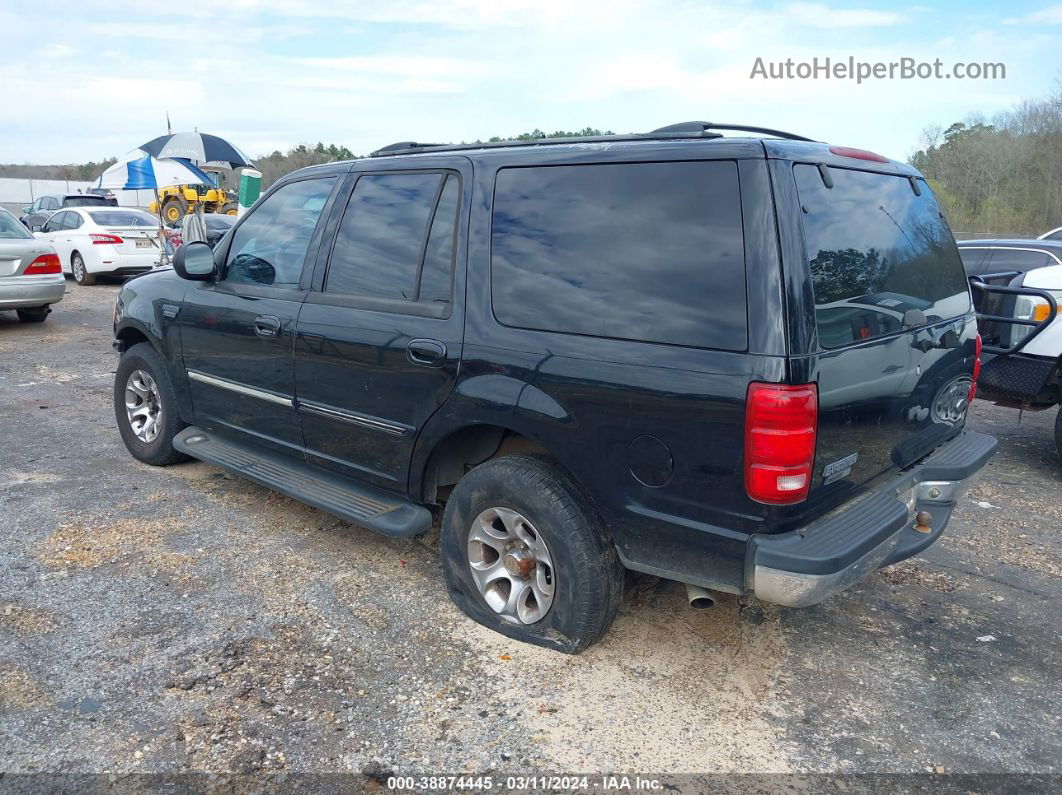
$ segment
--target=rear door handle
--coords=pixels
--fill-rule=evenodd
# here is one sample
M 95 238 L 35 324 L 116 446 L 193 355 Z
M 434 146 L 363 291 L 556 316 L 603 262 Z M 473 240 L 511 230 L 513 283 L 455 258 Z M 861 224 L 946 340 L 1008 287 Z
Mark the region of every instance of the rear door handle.
M 428 339 L 413 339 L 407 345 L 407 357 L 411 363 L 431 367 L 441 366 L 445 362 L 447 350 L 445 345 L 439 341 Z
M 278 336 L 281 326 L 281 320 L 274 316 L 264 315 L 255 318 L 254 323 L 254 330 L 256 335 L 263 337 L 274 337 Z

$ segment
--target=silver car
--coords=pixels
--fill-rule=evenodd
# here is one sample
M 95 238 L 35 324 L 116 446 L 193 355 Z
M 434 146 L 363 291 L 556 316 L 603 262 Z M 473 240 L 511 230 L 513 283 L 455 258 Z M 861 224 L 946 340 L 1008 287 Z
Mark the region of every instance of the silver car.
M 65 282 L 60 261 L 53 247 L 36 239 L 17 218 L 0 207 L 0 310 L 16 310 L 22 322 L 43 322 L 50 312 L 50 305 L 62 300 L 65 290 Z

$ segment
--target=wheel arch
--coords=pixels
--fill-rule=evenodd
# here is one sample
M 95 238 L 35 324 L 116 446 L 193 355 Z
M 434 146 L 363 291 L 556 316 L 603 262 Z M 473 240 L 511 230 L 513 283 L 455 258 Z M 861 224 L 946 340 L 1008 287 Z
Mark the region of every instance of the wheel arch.
M 548 447 L 540 440 L 516 428 L 514 424 L 480 421 L 456 425 L 434 435 L 433 441 L 420 443 L 414 453 L 414 466 L 411 470 L 410 492 L 414 499 L 430 504 L 438 503 L 441 495 L 447 491 L 471 468 L 493 458 L 512 453 L 535 453 L 553 456 Z

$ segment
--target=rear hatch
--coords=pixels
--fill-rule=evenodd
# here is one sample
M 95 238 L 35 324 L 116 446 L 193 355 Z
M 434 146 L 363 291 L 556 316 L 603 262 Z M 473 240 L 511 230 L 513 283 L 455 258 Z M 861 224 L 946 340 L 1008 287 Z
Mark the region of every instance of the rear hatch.
M 910 466 L 957 433 L 965 420 L 976 353 L 976 331 L 968 285 L 954 239 L 925 181 L 904 175 L 822 165 L 796 163 L 793 168 L 799 199 L 806 261 L 813 287 L 816 344 L 811 344 L 806 377 L 819 385 L 819 427 L 808 509 L 824 509 L 847 498 L 878 476 Z

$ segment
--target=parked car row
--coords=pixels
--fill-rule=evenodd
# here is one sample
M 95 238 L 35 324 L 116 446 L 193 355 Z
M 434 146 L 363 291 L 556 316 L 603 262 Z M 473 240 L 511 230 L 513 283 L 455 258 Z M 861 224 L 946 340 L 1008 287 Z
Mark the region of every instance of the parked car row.
M 75 207 L 90 207 L 117 206 L 117 200 L 112 197 L 91 193 L 87 194 L 76 193 L 70 194 L 47 195 L 39 197 L 30 205 L 23 208 L 23 215 L 19 220 L 31 231 L 39 231 L 51 215 L 61 209 Z

